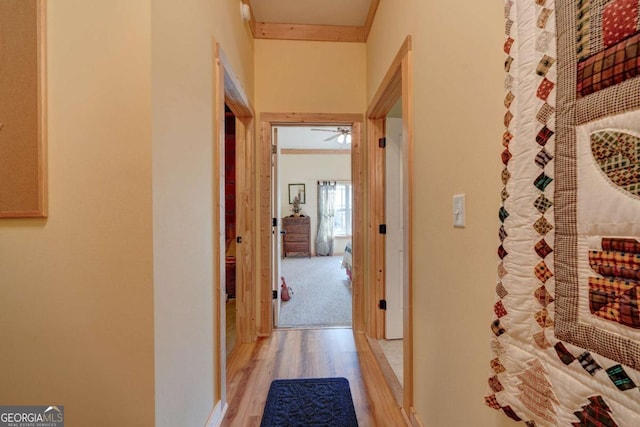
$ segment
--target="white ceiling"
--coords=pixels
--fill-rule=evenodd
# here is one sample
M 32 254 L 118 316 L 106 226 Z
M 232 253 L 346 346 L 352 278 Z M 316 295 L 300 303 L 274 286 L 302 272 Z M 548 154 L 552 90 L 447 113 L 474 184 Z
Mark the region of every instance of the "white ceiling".
M 256 22 L 325 25 L 356 26 L 365 25 L 370 6 L 372 0 L 250 0 Z
M 351 145 L 337 143 L 335 138 L 329 141 L 323 140 L 336 134 L 331 132 L 313 131 L 310 129 L 320 129 L 335 130 L 337 126 L 278 126 L 278 145 L 280 149 L 305 149 L 350 150 Z

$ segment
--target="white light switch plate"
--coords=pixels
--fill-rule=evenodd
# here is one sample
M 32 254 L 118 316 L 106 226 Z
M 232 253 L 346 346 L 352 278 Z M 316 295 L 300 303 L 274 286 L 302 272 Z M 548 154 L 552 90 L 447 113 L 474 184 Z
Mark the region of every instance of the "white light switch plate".
M 465 195 L 463 194 L 453 195 L 453 226 L 462 228 L 465 227 L 465 214 L 466 216 L 465 207 Z

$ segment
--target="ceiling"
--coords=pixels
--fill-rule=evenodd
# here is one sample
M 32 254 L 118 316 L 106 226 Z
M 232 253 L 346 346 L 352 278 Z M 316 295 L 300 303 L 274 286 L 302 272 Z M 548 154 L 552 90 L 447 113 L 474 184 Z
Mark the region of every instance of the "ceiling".
M 254 38 L 300 40 L 351 42 L 366 42 L 378 5 L 380 0 L 240 0 L 244 3 L 248 4 L 251 10 L 251 19 L 249 23 Z
M 250 0 L 256 21 L 261 22 L 321 25 L 364 26 L 366 22 L 371 0 L 257 0 Z
M 351 146 L 347 144 L 339 144 L 335 138 L 329 141 L 323 141 L 336 133 L 320 131 L 313 131 L 310 129 L 318 129 L 335 130 L 338 126 L 278 126 L 278 145 L 280 149 L 305 149 L 316 150 L 320 149 L 327 150 L 343 150 L 350 151 Z M 347 126 L 339 126 L 342 127 L 349 127 Z

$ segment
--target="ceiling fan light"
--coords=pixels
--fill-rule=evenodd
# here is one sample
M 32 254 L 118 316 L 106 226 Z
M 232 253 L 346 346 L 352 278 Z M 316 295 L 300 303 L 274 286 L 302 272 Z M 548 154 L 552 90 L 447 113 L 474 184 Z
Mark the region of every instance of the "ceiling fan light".
M 345 136 L 344 134 L 340 134 L 337 141 L 339 144 L 343 144 L 345 141 Z
M 347 144 L 351 144 L 352 139 L 351 134 L 347 134 L 346 138 L 346 142 Z

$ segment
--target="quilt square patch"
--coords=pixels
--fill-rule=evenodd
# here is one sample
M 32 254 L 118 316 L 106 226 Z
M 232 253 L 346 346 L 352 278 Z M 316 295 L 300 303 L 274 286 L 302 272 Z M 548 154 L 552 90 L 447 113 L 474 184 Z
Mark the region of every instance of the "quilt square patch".
M 536 231 L 541 235 L 545 235 L 550 232 L 553 228 L 553 225 L 544 217 L 542 217 L 536 221 L 533 226 Z
M 602 15 L 602 30 L 604 46 L 608 47 L 617 43 L 629 36 L 637 32 L 638 12 L 638 0 L 614 0 L 605 5 Z
M 542 261 L 536 265 L 535 270 L 535 276 L 543 283 L 544 283 L 552 277 L 553 277 L 553 274 L 549 269 L 544 261 Z
M 490 407 L 497 410 L 500 409 L 500 406 L 498 402 L 497 401 L 495 394 L 491 394 L 493 395 L 487 396 L 485 398 L 485 404 Z
M 493 332 L 496 336 L 499 336 L 505 333 L 506 332 L 504 328 L 500 325 L 500 323 L 499 319 L 497 319 L 492 323 L 491 327 Z
M 535 179 L 534 184 L 540 191 L 544 191 L 549 184 L 554 180 L 543 172 Z
M 551 137 L 553 136 L 554 132 L 551 130 L 545 125 L 538 133 L 536 137 L 536 141 L 539 145 L 544 146 L 545 146 Z
M 500 259 L 504 259 L 508 254 L 508 252 L 504 249 L 503 245 L 500 245 L 498 249 L 498 255 Z
M 543 29 L 546 27 L 547 21 L 553 12 L 552 10 L 547 8 L 543 8 L 538 16 L 537 22 L 536 24 L 539 28 Z
M 536 113 L 536 118 L 539 122 L 543 124 L 547 124 L 549 120 L 553 115 L 555 112 L 555 108 L 552 107 L 552 106 L 545 102 L 539 110 L 537 114 Z
M 498 318 L 503 317 L 508 314 L 502 302 L 503 301 L 498 301 L 494 306 L 494 311 L 496 315 Z
M 592 377 L 597 371 L 603 369 L 593 358 L 589 352 L 585 352 L 578 356 L 579 361 L 584 370 L 588 372 Z
M 571 363 L 575 360 L 576 360 L 575 356 L 570 352 L 562 342 L 557 342 L 554 347 L 560 360 L 566 365 L 572 364 Z
M 547 151 L 543 148 L 536 156 L 535 161 L 536 165 L 542 169 L 544 169 L 547 164 L 553 160 L 553 156 Z
M 504 52 L 507 54 L 509 54 L 512 46 L 515 40 L 513 38 L 509 37 L 508 37 L 504 45 Z
M 537 254 L 543 259 L 552 252 L 554 251 L 544 239 L 542 239 L 538 242 L 537 242 L 534 248 Z
M 507 297 L 508 293 L 501 282 L 499 282 L 496 286 L 496 294 L 501 298 Z
M 507 168 L 504 168 L 501 174 L 501 179 L 503 184 L 506 185 L 509 180 L 511 176 L 511 175 Z
M 640 33 L 628 38 L 627 38 L 588 58 L 578 64 L 577 75 L 577 93 L 578 97 L 583 97 L 633 78 L 640 74 Z
M 552 296 L 548 291 L 544 285 L 535 290 L 535 296 L 538 301 L 543 307 L 547 307 L 550 303 L 554 301 L 553 297 Z
M 498 374 L 505 372 L 506 370 L 505 368 L 500 361 L 499 358 L 495 358 L 491 360 L 490 364 L 492 369 Z
M 552 66 L 555 62 L 554 58 L 550 56 L 545 54 L 539 62 L 536 68 L 536 74 L 543 77 L 546 76 Z
M 572 426 L 577 427 L 618 427 L 618 424 L 614 420 L 611 414 L 611 410 L 610 409 L 601 396 L 593 396 L 589 398 L 589 404 L 582 406 L 582 411 L 577 411 L 573 413 L 579 421 L 578 423 L 572 423 Z
M 555 84 L 546 78 L 544 78 L 538 87 L 536 95 L 539 99 L 546 101 L 554 87 L 555 87 Z
M 492 377 L 488 380 L 490 388 L 496 393 L 497 393 L 504 390 L 504 388 L 496 375 Z
M 631 389 L 636 388 L 635 384 L 628 375 L 625 371 L 621 365 L 616 365 L 606 370 L 609 377 L 614 384 L 618 389 L 623 391 Z

